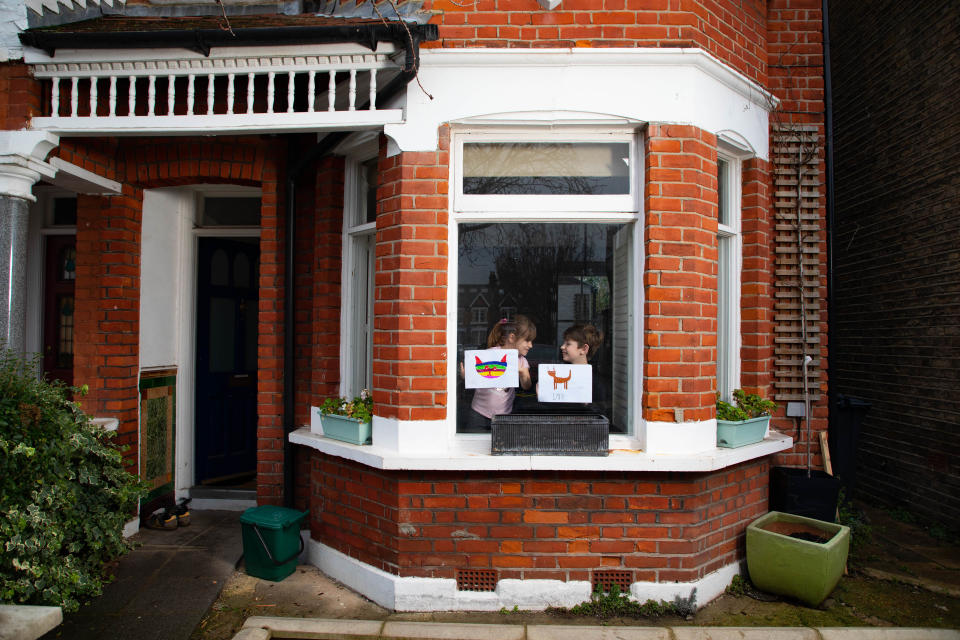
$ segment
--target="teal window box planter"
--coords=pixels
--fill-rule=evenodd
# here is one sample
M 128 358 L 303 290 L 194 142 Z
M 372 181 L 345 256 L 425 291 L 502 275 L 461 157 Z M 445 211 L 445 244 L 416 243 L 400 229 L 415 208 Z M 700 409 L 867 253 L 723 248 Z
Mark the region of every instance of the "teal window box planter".
M 717 446 L 724 448 L 735 448 L 761 442 L 767 432 L 770 416 L 762 416 L 746 420 L 738 421 L 717 420 Z
M 747 563 L 750 579 L 757 588 L 763 591 L 795 598 L 811 606 L 817 606 L 831 593 L 840 580 L 848 557 L 850 534 L 849 527 L 801 516 L 773 511 L 757 519 L 746 528 Z
M 358 445 L 372 443 L 372 431 L 371 422 L 362 422 L 354 418 L 332 414 L 321 414 L 321 422 L 324 436 L 333 439 Z

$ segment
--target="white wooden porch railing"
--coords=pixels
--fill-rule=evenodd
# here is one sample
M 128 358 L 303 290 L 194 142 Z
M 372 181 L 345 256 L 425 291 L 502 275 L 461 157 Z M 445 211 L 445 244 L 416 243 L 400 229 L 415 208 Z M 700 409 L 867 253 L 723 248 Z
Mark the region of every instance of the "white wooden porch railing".
M 377 109 L 377 88 L 396 75 L 400 67 L 392 58 L 393 52 L 381 50 L 317 55 L 235 53 L 221 57 L 144 55 L 143 59 L 99 60 L 63 58 L 32 64 L 34 76 L 45 81 L 47 101 L 44 116 L 32 118 L 32 127 L 63 135 L 115 134 L 130 135 L 192 133 L 244 133 L 376 127 L 402 120 L 402 111 Z

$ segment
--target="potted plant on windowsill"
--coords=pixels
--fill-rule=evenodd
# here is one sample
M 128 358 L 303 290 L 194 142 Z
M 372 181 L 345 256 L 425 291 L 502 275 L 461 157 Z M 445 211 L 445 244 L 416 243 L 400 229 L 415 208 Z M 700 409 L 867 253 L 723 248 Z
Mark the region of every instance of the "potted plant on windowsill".
M 358 445 L 371 443 L 372 427 L 371 429 L 373 402 L 369 391 L 364 388 L 359 396 L 355 397 L 351 400 L 344 398 L 329 398 L 324 401 L 319 408 L 320 418 L 323 434 L 326 437 Z
M 748 394 L 741 389 L 736 389 L 733 393 L 734 404 L 726 402 L 717 397 L 717 446 L 725 448 L 735 448 L 759 442 L 763 439 L 767 431 L 771 412 L 775 409 L 776 405 L 773 401 L 767 400 L 756 394 Z

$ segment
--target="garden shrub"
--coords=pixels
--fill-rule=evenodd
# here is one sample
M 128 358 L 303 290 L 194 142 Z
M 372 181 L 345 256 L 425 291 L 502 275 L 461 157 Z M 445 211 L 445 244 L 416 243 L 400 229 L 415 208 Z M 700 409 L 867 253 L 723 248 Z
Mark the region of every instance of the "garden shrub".
M 129 549 L 123 537 L 124 523 L 130 519 L 143 492 L 141 482 L 125 470 L 120 452 L 108 441 L 112 436 L 90 422 L 90 418 L 67 395 L 79 390 L 35 378 L 35 363 L 26 362 L 0 344 L 0 560 L 0 602 L 62 606 L 65 611 L 77 610 L 81 600 L 102 593 L 104 564 Z

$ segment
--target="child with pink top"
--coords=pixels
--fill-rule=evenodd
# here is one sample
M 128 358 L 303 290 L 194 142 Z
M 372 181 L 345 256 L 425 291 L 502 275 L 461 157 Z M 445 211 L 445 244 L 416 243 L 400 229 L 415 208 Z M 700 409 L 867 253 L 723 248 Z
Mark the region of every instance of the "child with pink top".
M 526 356 L 529 351 L 536 336 L 536 327 L 527 317 L 519 314 L 512 320 L 502 319 L 495 325 L 488 336 L 487 345 L 488 349 L 517 349 L 518 355 L 519 381 L 522 388 L 526 391 L 532 387 L 532 381 Z M 482 427 L 489 430 L 490 421 L 494 415 L 512 413 L 517 388 L 482 388 L 475 391 L 468 420 L 468 424 L 475 428 Z

